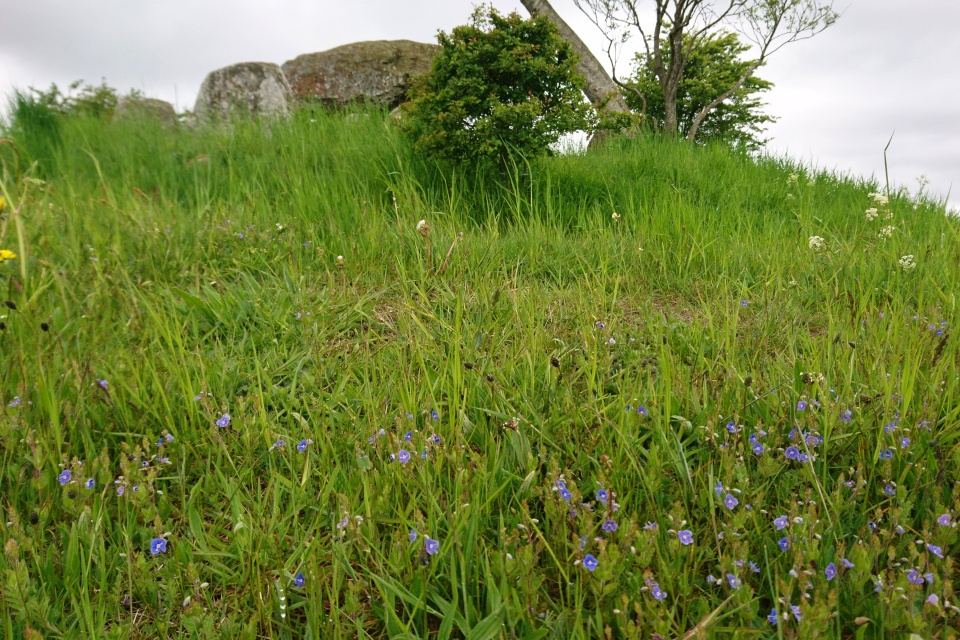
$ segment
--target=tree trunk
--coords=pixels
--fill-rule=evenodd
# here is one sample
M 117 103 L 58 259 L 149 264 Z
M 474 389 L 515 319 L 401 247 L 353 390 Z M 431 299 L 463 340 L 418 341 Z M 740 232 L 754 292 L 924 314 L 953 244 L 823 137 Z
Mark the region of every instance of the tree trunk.
M 544 16 L 551 20 L 557 27 L 560 36 L 569 43 L 580 58 L 577 70 L 585 79 L 584 92 L 592 103 L 596 104 L 608 99 L 606 110 L 613 112 L 629 113 L 630 110 L 615 84 L 597 59 L 578 36 L 563 20 L 550 4 L 548 0 L 520 0 L 532 16 Z

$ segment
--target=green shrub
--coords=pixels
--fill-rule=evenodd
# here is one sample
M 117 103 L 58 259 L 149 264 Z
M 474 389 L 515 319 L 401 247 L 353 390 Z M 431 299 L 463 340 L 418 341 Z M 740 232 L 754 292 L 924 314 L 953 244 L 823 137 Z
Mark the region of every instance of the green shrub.
M 462 163 L 467 162 L 487 166 L 502 165 L 512 156 L 519 154 L 530 157 L 550 154 L 550 146 L 566 133 L 590 128 L 592 111 L 581 92 L 583 80 L 575 71 L 578 58 L 568 43 L 560 37 L 554 24 L 544 17 L 524 19 L 514 12 L 504 17 L 494 9 L 481 7 L 473 13 L 471 25 L 456 27 L 451 34 L 439 33 L 438 40 L 442 49 L 434 60 L 431 71 L 412 82 L 410 102 L 403 106 L 405 114 L 401 126 L 418 151 L 434 159 Z

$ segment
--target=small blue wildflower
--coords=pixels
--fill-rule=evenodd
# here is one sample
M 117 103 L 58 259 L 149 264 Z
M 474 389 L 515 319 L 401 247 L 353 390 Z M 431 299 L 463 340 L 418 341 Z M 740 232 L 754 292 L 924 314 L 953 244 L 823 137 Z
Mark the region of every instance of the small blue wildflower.
M 731 588 L 734 589 L 738 589 L 741 585 L 741 580 L 732 574 L 727 574 L 726 577 Z
M 774 523 L 777 529 L 777 530 L 781 530 L 788 525 L 788 517 L 785 515 L 780 516 L 774 520 Z
M 747 307 L 749 303 L 745 300 L 741 300 L 740 305 L 745 308 Z
M 930 605 L 933 606 L 937 606 L 939 601 L 939 597 L 935 594 L 930 594 L 926 600 L 925 603 Z
M 151 554 L 155 555 L 166 552 L 167 542 L 164 538 L 155 538 L 151 540 L 150 547 Z
M 431 438 L 431 440 L 435 445 L 439 445 L 440 443 L 440 439 L 439 435 L 434 434 Z
M 604 489 L 599 489 L 596 493 L 596 499 L 600 502 L 605 505 L 608 499 L 608 492 Z
M 892 496 L 896 494 L 896 490 L 891 484 L 887 484 L 884 489 L 885 494 Z
M 711 585 L 716 583 L 717 579 L 711 574 L 709 574 L 706 579 L 706 582 Z
M 868 528 L 872 531 L 876 531 L 877 527 L 877 524 L 873 521 L 869 521 L 868 524 Z
M 20 405 L 22 401 L 20 397 L 16 395 L 8 405 L 8 407 L 16 407 Z
M 96 384 L 102 389 L 106 391 L 107 389 L 108 382 L 106 380 L 100 379 L 94 379 L 96 380 Z
M 718 481 L 715 491 L 718 496 L 722 494 L 723 488 L 722 482 Z
M 224 413 L 222 417 L 216 421 L 216 425 L 221 428 L 226 428 L 230 423 L 231 419 L 230 414 Z
M 440 417 L 437 411 L 436 410 L 432 410 L 431 413 L 432 419 L 435 420 L 435 421 L 440 419 Z
M 403 437 L 405 441 L 410 441 L 412 438 L 412 432 L 408 431 Z
M 604 532 L 608 533 L 612 533 L 618 531 L 618 526 L 616 522 L 612 520 L 606 520 L 601 527 Z
M 924 582 L 924 578 L 920 576 L 919 571 L 915 568 L 910 570 L 907 576 L 907 580 L 911 583 L 917 585 L 922 585 Z
M 402 449 L 398 453 L 398 459 L 401 464 L 406 464 L 410 459 L 410 454 L 406 450 Z
M 749 565 L 750 570 L 754 573 L 760 573 L 760 570 L 758 566 L 752 561 L 751 562 L 750 560 Z
M 778 619 L 777 612 L 776 608 L 772 608 L 770 613 L 767 617 L 767 619 L 772 625 L 776 626 L 778 623 Z
M 795 619 L 799 621 L 803 619 L 802 618 L 800 607 L 795 605 L 790 605 L 790 608 L 794 615 Z
M 797 461 L 801 463 L 805 463 L 809 461 L 809 457 L 806 453 L 802 452 L 800 453 L 799 453 L 797 457 Z
M 68 469 L 63 470 L 58 476 L 58 480 L 62 486 L 66 485 L 72 478 L 72 472 Z
M 648 521 L 644 526 L 644 529 L 650 531 L 655 531 L 658 527 L 657 523 Z
M 297 450 L 302 453 L 303 452 L 307 449 L 308 445 L 313 441 L 305 439 L 304 438 L 297 446 Z
M 644 417 L 648 417 L 648 412 L 646 408 L 641 405 L 642 406 L 638 406 L 637 411 L 640 416 Z
M 91 490 L 95 487 L 95 482 L 93 478 L 89 478 L 85 483 L 85 487 L 89 490 Z
M 900 449 L 904 449 L 909 447 L 911 441 L 910 438 L 906 437 L 902 437 L 900 441 Z
M 827 581 L 831 581 L 837 574 L 837 570 L 834 563 L 831 562 L 824 570 Z
M 848 410 L 845 410 L 841 415 L 840 417 L 841 421 L 845 423 L 849 423 L 852 419 L 852 411 Z
M 807 405 L 808 404 L 804 401 L 802 400 L 798 402 L 797 407 L 797 411 L 800 412 L 804 411 Z
M 732 494 L 728 493 L 724 499 L 724 504 L 727 508 L 731 510 L 735 508 L 739 503 L 738 499 Z
M 777 543 L 780 548 L 782 552 L 789 550 L 790 546 L 788 537 L 785 537 L 780 540 Z
M 944 557 L 942 551 L 941 547 L 931 544 L 927 544 L 927 549 L 936 556 L 941 559 Z
M 409 531 L 409 536 L 411 544 L 412 544 L 417 540 L 418 534 L 415 529 L 411 529 L 410 533 Z
M 880 459 L 884 460 L 892 458 L 893 454 L 891 450 L 887 449 L 883 449 L 880 453 L 879 458 L 880 456 Z
M 651 593 L 655 599 L 659 601 L 663 601 L 667 597 L 667 593 L 661 589 L 659 583 L 654 583 L 651 588 Z
M 758 456 L 762 454 L 765 450 L 762 444 L 758 442 L 753 445 L 752 450 L 754 454 Z
M 164 439 L 167 444 L 169 444 L 173 442 L 175 438 L 172 434 L 167 433 L 166 435 L 165 433 Z
M 582 550 L 587 543 L 587 536 L 585 535 L 578 539 L 579 540 L 581 544 L 580 543 L 579 549 L 581 549 Z
M 122 485 L 117 487 L 117 493 L 118 497 L 123 496 L 125 491 L 125 487 Z
M 428 457 L 428 453 L 426 447 L 422 452 L 420 458 L 426 460 Z
M 937 518 L 936 522 L 941 526 L 947 527 L 951 525 L 951 518 L 949 513 L 946 512 Z
M 583 561 L 583 566 L 592 572 L 599 566 L 598 560 L 591 554 L 587 554 Z
M 792 460 L 796 460 L 799 456 L 800 452 L 797 448 L 793 446 L 789 446 L 785 451 L 785 458 Z
M 691 530 L 679 530 L 678 533 L 678 538 L 680 542 L 684 545 L 689 545 L 693 544 L 694 540 L 693 534 Z
M 425 548 L 428 554 L 431 555 L 438 553 L 439 549 L 439 541 L 431 539 L 428 536 L 425 541 Z
M 305 577 L 303 573 L 299 572 L 296 576 L 294 580 L 294 584 L 297 588 L 302 587 L 305 583 Z
M 726 426 L 728 432 L 732 433 L 736 433 L 740 430 L 738 430 L 734 421 L 730 421 Z
M 854 568 L 855 565 L 847 559 L 842 557 L 841 562 L 841 563 L 844 568 Z

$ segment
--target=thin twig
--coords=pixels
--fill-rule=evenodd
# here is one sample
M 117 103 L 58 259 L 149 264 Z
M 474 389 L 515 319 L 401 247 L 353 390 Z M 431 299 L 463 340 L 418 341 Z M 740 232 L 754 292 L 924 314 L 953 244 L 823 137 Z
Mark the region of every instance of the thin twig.
M 455 238 L 448 251 L 438 275 L 442 275 L 447 265 L 447 262 L 458 240 L 463 236 L 463 232 L 460 232 Z

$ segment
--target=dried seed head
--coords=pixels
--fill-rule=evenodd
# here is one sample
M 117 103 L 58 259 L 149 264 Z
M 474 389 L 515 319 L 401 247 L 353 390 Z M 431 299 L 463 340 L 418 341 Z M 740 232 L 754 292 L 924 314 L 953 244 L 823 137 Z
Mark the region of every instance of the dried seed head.
M 4 302 L 4 303 L 6 307 L 12 310 L 17 310 L 17 306 L 16 305 L 13 301 L 8 300 Z
M 49 331 L 50 327 L 49 323 L 43 322 L 40 324 L 40 328 L 45 332 Z
M 744 380 L 744 384 L 747 388 L 751 386 L 753 382 L 753 378 L 751 376 L 747 376 Z
M 807 372 L 802 372 L 800 377 L 801 381 L 805 384 L 812 384 L 814 380 L 813 375 Z
M 486 376 L 487 381 L 492 383 L 494 380 L 494 378 L 492 374 L 488 373 L 484 375 Z
M 560 363 L 557 357 L 553 356 L 549 359 L 551 364 L 554 368 L 560 368 Z
M 34 525 L 38 524 L 39 520 L 39 516 L 36 511 L 32 511 L 29 516 L 29 520 L 30 524 Z
M 464 363 L 464 367 L 468 370 L 472 370 L 474 368 L 474 364 L 473 363 L 468 361 Z
M 427 237 L 431 228 L 426 220 L 420 220 L 416 226 L 416 231 L 424 237 Z

